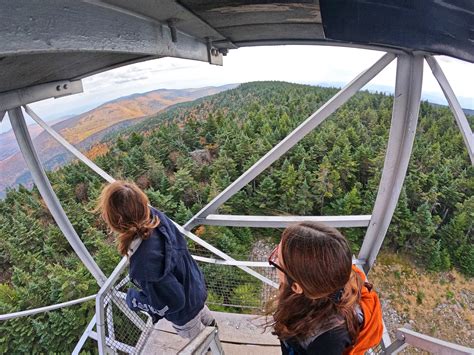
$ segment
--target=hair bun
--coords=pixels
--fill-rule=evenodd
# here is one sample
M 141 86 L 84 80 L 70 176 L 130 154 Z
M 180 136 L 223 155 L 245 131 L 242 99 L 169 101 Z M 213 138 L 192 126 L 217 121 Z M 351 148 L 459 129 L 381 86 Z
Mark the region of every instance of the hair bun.
M 149 228 L 145 226 L 140 226 L 134 225 L 129 228 L 129 232 L 131 233 L 143 235 L 147 233 L 149 230 Z
M 134 233 L 139 235 L 141 237 L 146 239 L 149 236 L 150 232 L 150 227 L 149 227 L 146 225 L 141 225 L 133 227 L 134 229 Z

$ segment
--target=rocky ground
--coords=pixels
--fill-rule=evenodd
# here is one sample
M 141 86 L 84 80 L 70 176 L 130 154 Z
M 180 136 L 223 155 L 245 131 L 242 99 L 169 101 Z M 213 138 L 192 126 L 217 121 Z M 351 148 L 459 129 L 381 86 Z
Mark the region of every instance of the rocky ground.
M 403 327 L 412 329 L 422 333 L 465 346 L 474 347 L 474 282 L 455 271 L 436 273 L 428 272 L 419 268 L 407 258 L 394 254 L 382 253 L 378 258 L 376 264 L 369 274 L 369 278 L 379 293 L 382 305 L 386 325 L 393 340 L 397 328 Z
M 265 240 L 260 239 L 256 241 L 253 245 L 250 256 L 251 260 L 260 261 L 266 261 L 273 250 L 277 244 L 273 244 Z

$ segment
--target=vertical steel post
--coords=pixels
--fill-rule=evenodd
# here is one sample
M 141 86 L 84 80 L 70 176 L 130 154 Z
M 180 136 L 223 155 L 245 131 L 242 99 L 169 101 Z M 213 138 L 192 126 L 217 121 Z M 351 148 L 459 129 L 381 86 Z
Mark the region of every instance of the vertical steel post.
M 103 290 L 105 283 L 99 292 L 96 297 L 96 311 L 95 315 L 96 319 L 96 327 L 97 335 L 98 351 L 100 355 L 108 354 L 109 352 L 108 348 L 106 344 L 106 328 L 105 303 L 105 299 L 106 293 L 101 291 Z M 112 276 L 109 277 L 109 281 Z
M 72 352 L 72 355 L 79 355 L 82 348 L 89 337 L 90 334 L 96 324 L 96 319 L 95 315 L 94 315 L 85 330 Z
M 418 119 L 422 84 L 423 66 L 423 56 L 415 56 L 411 54 L 398 55 L 395 91 L 391 124 L 387 150 L 381 180 L 370 223 L 359 254 L 358 259 L 365 260 L 364 271 L 368 273 L 374 262 L 381 247 L 397 204 L 406 174 L 414 140 Z
M 100 286 L 105 282 L 106 277 L 94 260 L 80 239 L 66 215 L 57 197 L 54 192 L 42 166 L 29 134 L 28 130 L 21 108 L 17 107 L 8 111 L 13 130 L 21 151 L 35 183 L 54 219 L 72 247 L 82 262 L 95 278 Z
M 113 304 L 114 303 L 110 302 L 105 306 L 106 310 L 107 328 L 107 332 L 109 340 L 114 341 L 115 339 L 115 331 L 113 317 Z M 116 354 L 118 352 L 114 351 L 115 355 Z

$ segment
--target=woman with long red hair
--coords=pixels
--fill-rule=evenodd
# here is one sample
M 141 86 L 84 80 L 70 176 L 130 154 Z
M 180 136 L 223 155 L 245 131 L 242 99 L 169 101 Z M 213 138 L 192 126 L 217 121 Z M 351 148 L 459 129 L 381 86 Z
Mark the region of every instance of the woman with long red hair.
M 179 335 L 186 338 L 193 338 L 207 325 L 216 325 L 214 318 L 205 304 L 207 293 L 203 275 L 190 254 L 185 239 L 169 218 L 162 212 L 149 206 L 149 202 L 145 193 L 133 183 L 124 181 L 116 181 L 106 186 L 102 191 L 97 208 L 108 226 L 118 236 L 118 249 L 121 255 L 129 255 L 130 265 L 130 277 L 132 281 L 139 289 L 132 288 L 128 290 L 126 300 L 129 307 L 133 310 L 147 312 L 155 323 L 162 318 L 169 320 Z M 140 240 L 141 244 L 136 243 Z
M 366 350 L 380 343 L 383 329 L 380 304 L 371 285 L 365 282 L 364 274 L 352 265 L 352 255 L 347 241 L 343 235 L 335 229 L 319 223 L 304 222 L 287 227 L 281 236 L 281 241 L 269 257 L 269 263 L 277 268 L 280 286 L 272 321 L 274 332 L 280 340 L 282 353 L 291 355 L 304 354 L 363 354 Z

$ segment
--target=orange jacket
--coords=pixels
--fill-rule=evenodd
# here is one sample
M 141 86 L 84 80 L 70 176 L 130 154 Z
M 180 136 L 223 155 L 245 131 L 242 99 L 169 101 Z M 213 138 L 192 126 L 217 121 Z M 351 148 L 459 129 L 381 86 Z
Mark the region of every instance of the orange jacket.
M 370 290 L 364 285 L 361 292 L 361 297 L 360 306 L 364 315 L 364 323 L 355 344 L 351 348 L 347 350 L 346 354 L 353 355 L 363 355 L 367 350 L 376 346 L 381 342 L 383 331 L 383 326 L 381 305 L 377 294 L 374 290 Z M 353 265 L 353 270 L 364 280 L 366 279 L 363 272 Z

